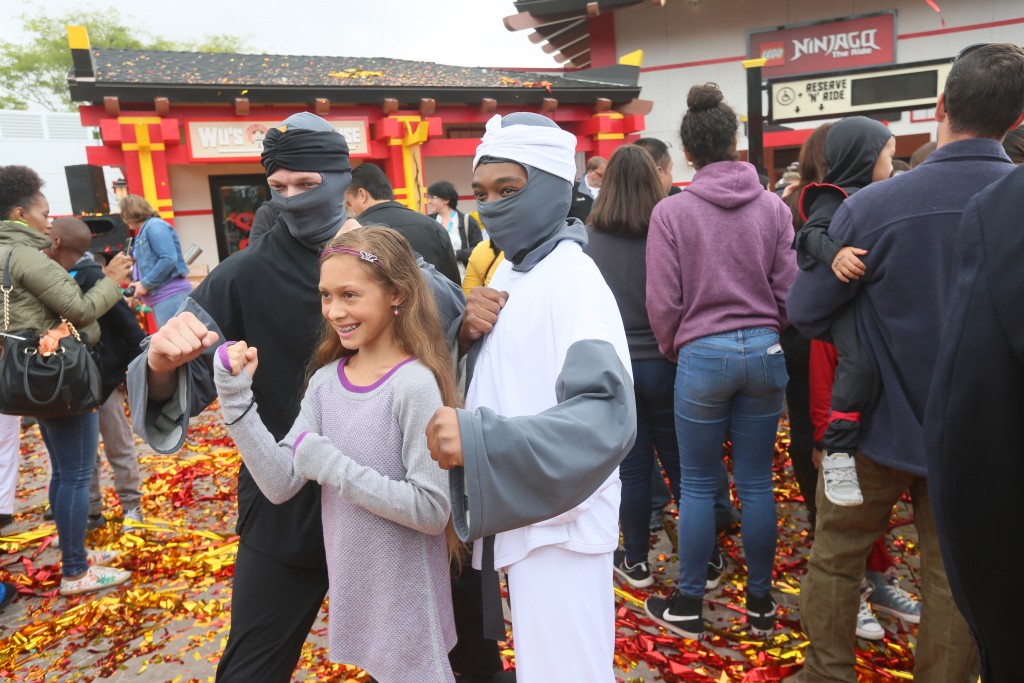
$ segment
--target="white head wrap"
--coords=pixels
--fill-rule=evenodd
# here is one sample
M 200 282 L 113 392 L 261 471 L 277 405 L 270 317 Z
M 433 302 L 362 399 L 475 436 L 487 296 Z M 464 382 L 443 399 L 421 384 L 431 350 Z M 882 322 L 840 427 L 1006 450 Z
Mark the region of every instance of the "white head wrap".
M 577 141 L 574 135 L 557 127 L 515 124 L 502 127 L 502 115 L 495 115 L 487 123 L 484 135 L 477 149 L 473 164 L 474 170 L 482 157 L 487 156 L 513 160 L 545 171 L 570 183 L 575 182 L 576 172 L 575 154 Z

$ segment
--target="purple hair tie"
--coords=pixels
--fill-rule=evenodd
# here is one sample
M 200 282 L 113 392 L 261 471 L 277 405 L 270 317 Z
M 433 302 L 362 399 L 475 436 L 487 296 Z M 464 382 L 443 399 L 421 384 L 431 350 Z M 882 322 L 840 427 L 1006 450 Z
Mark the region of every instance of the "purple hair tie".
M 383 267 L 378 256 L 368 252 L 349 247 L 328 247 L 321 253 L 321 261 L 333 254 L 346 254 L 355 256 L 379 268 Z

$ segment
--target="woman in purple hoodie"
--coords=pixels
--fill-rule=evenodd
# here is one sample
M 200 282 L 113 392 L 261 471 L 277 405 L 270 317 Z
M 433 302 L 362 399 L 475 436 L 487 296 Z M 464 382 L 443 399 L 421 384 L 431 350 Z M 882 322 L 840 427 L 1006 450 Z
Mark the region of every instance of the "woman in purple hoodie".
M 691 87 L 680 132 L 686 160 L 698 170 L 691 185 L 683 192 L 660 202 L 653 212 L 647 246 L 647 310 L 662 353 L 677 362 L 675 409 L 681 464 L 680 539 L 680 577 L 677 590 L 667 597 L 651 597 L 645 602 L 648 614 L 667 629 L 689 638 L 701 638 L 705 628 L 702 612 L 707 562 L 715 543 L 714 502 L 723 441 L 732 441 L 733 476 L 742 506 L 741 532 L 748 569 L 746 613 L 750 631 L 763 636 L 775 628 L 775 602 L 770 592 L 777 538 L 772 469 L 775 437 L 788 375 L 778 333 L 786 325 L 785 298 L 797 272 L 790 210 L 775 193 L 765 191 L 754 166 L 736 159 L 737 118 L 715 83 Z

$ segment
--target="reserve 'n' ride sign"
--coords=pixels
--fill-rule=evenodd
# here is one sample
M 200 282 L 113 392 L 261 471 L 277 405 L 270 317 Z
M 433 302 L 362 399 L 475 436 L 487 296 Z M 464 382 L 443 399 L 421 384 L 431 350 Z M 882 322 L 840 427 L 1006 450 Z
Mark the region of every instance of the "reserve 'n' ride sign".
M 856 114 L 909 110 L 933 106 L 950 70 L 951 60 L 940 60 L 878 68 L 822 74 L 812 78 L 771 80 L 768 84 L 769 100 L 769 120 L 774 123 L 839 117 Z
M 896 63 L 896 11 L 812 23 L 749 31 L 747 37 L 749 59 L 765 58 L 766 62 L 762 69 L 763 78 L 769 79 L 892 64 Z

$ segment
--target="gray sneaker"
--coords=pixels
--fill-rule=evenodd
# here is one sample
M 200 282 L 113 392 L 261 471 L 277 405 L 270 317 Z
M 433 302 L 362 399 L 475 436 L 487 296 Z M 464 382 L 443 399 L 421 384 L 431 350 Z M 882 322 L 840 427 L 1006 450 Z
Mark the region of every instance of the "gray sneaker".
M 856 626 L 856 633 L 857 637 L 867 640 L 876 641 L 883 639 L 885 635 L 885 631 L 878 621 L 868 601 L 870 595 L 873 589 L 870 583 L 861 589 L 859 610 L 857 615 Z
M 872 586 L 872 590 L 868 600 L 877 612 L 894 616 L 908 623 L 915 624 L 920 624 L 921 603 L 900 587 L 898 578 L 888 576 L 883 573 L 868 571 L 865 576 Z
M 124 511 L 123 518 L 123 529 L 126 531 L 131 531 L 139 529 L 144 523 L 144 522 L 140 507 L 136 507 Z
M 863 504 L 863 497 L 859 486 L 854 457 L 845 452 L 825 453 L 822 462 L 822 472 L 824 479 L 824 488 L 827 499 L 837 506 L 857 506 Z

